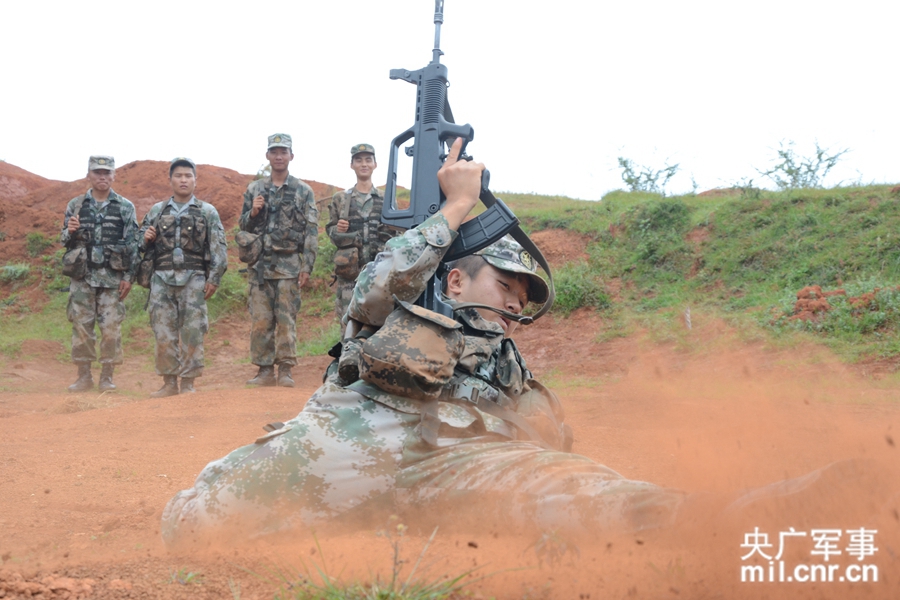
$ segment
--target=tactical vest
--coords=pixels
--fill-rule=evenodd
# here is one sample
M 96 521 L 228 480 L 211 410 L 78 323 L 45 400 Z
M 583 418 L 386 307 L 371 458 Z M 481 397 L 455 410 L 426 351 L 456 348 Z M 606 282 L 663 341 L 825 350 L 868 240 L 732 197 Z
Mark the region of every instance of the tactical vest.
M 281 200 L 277 202 L 269 202 L 269 193 L 271 188 L 265 186 L 266 206 L 266 222 L 264 234 L 264 252 L 289 253 L 296 253 L 302 250 L 305 237 L 307 222 L 304 207 L 296 207 L 297 189 L 285 182 L 283 194 Z
M 372 195 L 372 207 L 368 218 L 363 217 L 356 203 L 349 202 L 349 213 L 347 217 L 349 224 L 348 232 L 361 232 L 362 250 L 359 254 L 359 268 L 363 267 L 374 259 L 383 244 L 379 238 L 378 233 L 381 226 L 381 219 L 383 204 L 383 197 Z M 349 197 L 352 192 L 353 188 L 345 192 Z
M 75 247 L 83 246 L 89 248 L 100 247 L 106 248 L 122 243 L 124 234 L 125 222 L 121 214 L 121 203 L 109 201 L 106 207 L 106 211 L 101 224 L 101 234 L 100 239 L 95 239 L 94 231 L 98 216 L 98 212 L 95 203 L 89 203 L 86 196 L 82 196 L 78 217 L 81 225 L 75 236 Z M 92 267 L 108 266 L 110 252 L 104 251 L 104 261 L 99 263 L 93 262 L 93 252 L 88 252 L 89 262 Z
M 155 244 L 154 270 L 205 270 L 208 262 L 208 250 L 207 237 L 208 225 L 199 205 L 190 204 L 186 214 L 173 215 L 174 207 L 167 205 L 157 218 L 157 236 Z

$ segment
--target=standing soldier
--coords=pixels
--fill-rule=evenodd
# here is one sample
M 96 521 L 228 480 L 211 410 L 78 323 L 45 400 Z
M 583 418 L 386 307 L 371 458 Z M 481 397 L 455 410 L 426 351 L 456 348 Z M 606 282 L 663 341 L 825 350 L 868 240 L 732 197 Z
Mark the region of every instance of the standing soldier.
M 334 257 L 335 269 L 334 273 L 336 292 L 335 310 L 338 320 L 342 319 L 350 303 L 356 279 L 363 267 L 373 260 L 392 236 L 392 229 L 381 222 L 383 195 L 372 183 L 372 175 L 377 166 L 373 145 L 368 144 L 357 144 L 352 147 L 350 168 L 355 172 L 357 181 L 355 186 L 334 195 L 329 208 L 330 216 L 326 232 L 337 248 Z
M 112 382 L 114 366 L 122 363 L 121 324 L 125 316 L 124 300 L 130 291 L 138 257 L 137 225 L 135 209 L 132 203 L 112 190 L 111 185 L 115 178 L 115 164 L 112 156 L 90 156 L 87 176 L 91 187 L 86 193 L 68 202 L 61 239 L 66 248 L 63 273 L 71 278 L 67 315 L 73 326 L 72 359 L 78 367 L 78 379 L 68 388 L 70 392 L 88 391 L 93 387 L 91 363 L 96 360 L 95 339 L 95 323 L 99 325 L 101 335 L 100 352 L 101 369 L 99 391 L 111 391 L 117 388 Z
M 150 396 L 157 398 L 179 394 L 178 376 L 182 376 L 180 393 L 194 393 L 193 380 L 202 375 L 204 363 L 203 338 L 208 329 L 207 300 L 213 296 L 227 267 L 225 234 L 218 212 L 212 205 L 197 199 L 193 194 L 196 184 L 196 165 L 191 159 L 180 157 L 170 161 L 169 178 L 173 191 L 172 198 L 153 205 L 143 220 L 141 230 L 145 254 L 152 251 L 153 271 L 148 304 L 151 324 L 156 340 L 156 372 L 164 377 L 164 386 Z
M 291 370 L 296 364 L 296 318 L 301 305 L 300 288 L 306 285 L 313 268 L 318 248 L 318 213 L 312 189 L 304 182 L 289 174 L 289 165 L 293 158 L 291 137 L 286 134 L 269 135 L 266 157 L 271 167 L 271 175 L 250 183 L 243 197 L 243 207 L 239 222 L 240 229 L 261 238 L 261 251 L 258 259 L 249 264 L 249 307 L 251 315 L 251 361 L 260 368 L 255 377 L 246 382 L 250 385 L 294 387 Z M 278 364 L 277 380 L 273 367 Z

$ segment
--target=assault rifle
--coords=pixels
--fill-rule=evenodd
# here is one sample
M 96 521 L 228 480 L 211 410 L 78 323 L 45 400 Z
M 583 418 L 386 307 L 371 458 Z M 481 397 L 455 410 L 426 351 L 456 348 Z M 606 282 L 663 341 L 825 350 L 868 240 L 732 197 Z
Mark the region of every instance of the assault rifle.
M 474 139 L 474 130 L 470 124 L 456 124 L 447 97 L 448 79 L 446 66 L 440 63 L 440 57 L 444 54 L 440 47 L 440 29 L 443 22 L 443 0 L 435 0 L 435 35 L 431 63 L 419 70 L 394 69 L 390 70 L 390 78 L 403 80 L 417 85 L 415 120 L 413 126 L 395 137 L 391 143 L 386 190 L 382 214 L 382 223 L 405 229 L 413 228 L 435 214 L 446 201 L 436 176 L 447 156 L 447 150 L 456 138 L 464 139 L 459 160 L 472 160 L 465 152 L 467 144 Z M 480 200 L 487 207 L 486 211 L 461 226 L 457 238 L 444 256 L 444 263 L 453 261 L 487 247 L 509 233 L 531 254 L 550 277 L 550 297 L 534 317 L 522 317 L 522 323 L 527 323 L 545 313 L 552 305 L 555 294 L 549 267 L 541 253 L 518 226 L 519 221 L 509 208 L 489 190 L 490 173 L 485 169 L 482 178 Z M 413 145 L 404 149 L 406 154 L 413 159 L 410 204 L 405 210 L 397 207 L 397 159 L 400 146 L 411 139 L 415 139 Z M 441 299 L 440 278 L 443 269 L 439 269 L 437 275 L 430 281 L 426 290 L 416 303 L 428 309 L 452 317 L 452 309 Z

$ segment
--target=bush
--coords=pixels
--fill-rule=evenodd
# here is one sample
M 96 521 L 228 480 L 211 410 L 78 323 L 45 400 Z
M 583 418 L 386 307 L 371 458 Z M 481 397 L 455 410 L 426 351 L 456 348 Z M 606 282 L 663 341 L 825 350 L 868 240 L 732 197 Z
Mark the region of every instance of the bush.
M 586 263 L 568 263 L 556 273 L 554 279 L 556 294 L 554 309 L 566 314 L 581 307 L 593 307 L 597 309 L 602 309 L 610 306 L 610 298 L 605 292 L 599 279 Z
M 623 157 L 618 157 L 618 163 L 622 171 L 621 175 L 623 182 L 627 185 L 629 190 L 633 192 L 637 191 L 657 193 L 665 195 L 665 187 L 669 181 L 679 171 L 679 164 L 668 165 L 661 169 L 657 170 L 637 164 L 631 160 Z
M 28 276 L 31 267 L 27 264 L 9 264 L 0 268 L 0 281 L 7 282 L 23 279 Z
M 32 232 L 26 235 L 26 250 L 29 256 L 33 258 L 37 257 L 54 244 L 55 242 L 40 232 Z
M 766 171 L 758 170 L 760 174 L 772 180 L 780 190 L 820 188 L 824 179 L 832 168 L 837 164 L 842 156 L 848 152 L 847 148 L 829 155 L 829 149 L 822 149 L 816 141 L 815 148 L 815 155 L 807 157 L 799 156 L 794 152 L 794 141 L 785 142 L 781 141 L 776 160 L 772 168 Z

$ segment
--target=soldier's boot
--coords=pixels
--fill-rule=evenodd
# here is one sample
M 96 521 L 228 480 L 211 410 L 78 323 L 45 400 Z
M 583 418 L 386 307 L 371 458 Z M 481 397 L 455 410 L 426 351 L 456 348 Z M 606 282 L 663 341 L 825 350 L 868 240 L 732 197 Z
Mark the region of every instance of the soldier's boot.
M 150 398 L 161 398 L 176 395 L 179 393 L 177 375 L 163 375 L 164 380 L 164 384 L 162 388 L 150 394 Z
M 98 389 L 102 392 L 117 390 L 117 386 L 112 381 L 114 369 L 114 365 L 110 363 L 103 363 L 100 375 Z
M 259 370 L 255 377 L 246 382 L 247 385 L 260 386 L 276 386 L 276 381 L 274 367 L 270 365 L 268 366 L 259 366 Z
M 68 386 L 68 392 L 82 392 L 87 391 L 93 388 L 93 380 L 91 372 L 91 363 L 83 362 L 78 363 L 78 378 L 72 385 Z
M 194 381 L 194 377 L 182 377 L 181 381 L 180 390 L 179 394 L 184 394 L 195 393 L 195 389 L 193 385 Z
M 280 364 L 278 367 L 278 371 L 277 386 L 293 388 L 295 385 L 291 372 L 292 366 L 289 364 Z

